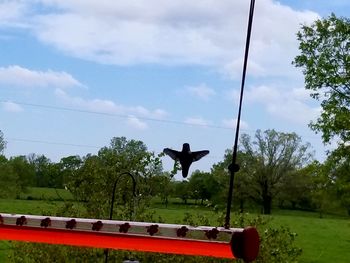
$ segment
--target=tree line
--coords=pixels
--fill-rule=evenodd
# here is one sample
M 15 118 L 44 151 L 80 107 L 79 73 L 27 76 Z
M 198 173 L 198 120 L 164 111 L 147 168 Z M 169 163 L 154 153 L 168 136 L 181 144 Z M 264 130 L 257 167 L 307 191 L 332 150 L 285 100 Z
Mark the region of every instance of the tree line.
M 116 137 L 111 140 L 110 145 L 100 149 L 96 155 L 89 154 L 85 156 L 70 156 L 62 158 L 59 162 L 53 162 L 43 155 L 14 156 L 8 159 L 2 154 L 0 158 L 0 194 L 2 198 L 19 197 L 21 192 L 25 192 L 27 187 L 39 187 L 62 188 L 70 191 L 77 201 L 85 203 L 92 216 L 106 217 L 115 181 L 118 201 L 126 207 L 122 211 L 132 217 L 135 199 L 133 195 L 137 194 L 137 201 L 145 204 L 138 207 L 147 207 L 153 197 L 158 196 L 166 207 L 171 198 L 180 198 L 185 205 L 190 199 L 200 205 L 208 205 L 216 209 L 224 206 L 227 200 L 229 174 L 228 167 L 232 160 L 232 149 L 227 149 L 222 161 L 213 165 L 210 172 L 195 170 L 187 180 L 179 181 L 174 180 L 173 175 L 174 171 L 163 171 L 161 155 L 148 151 L 147 147 L 143 142 L 123 137 Z M 336 210 L 344 209 L 350 214 L 350 183 L 349 162 L 340 162 L 336 155 L 332 155 L 322 164 L 313 160 L 310 144 L 302 142 L 301 138 L 295 133 L 285 133 L 272 130 L 261 131 L 257 130 L 253 137 L 243 133 L 240 139 L 240 150 L 238 154 L 238 163 L 242 169 L 236 174 L 234 189 L 234 203 L 237 209 L 242 212 L 248 208 L 259 208 L 262 213 L 270 214 L 273 206 L 294 209 L 316 210 L 322 213 L 331 209 Z M 137 183 L 135 194 L 132 181 L 128 174 L 133 175 Z M 2 153 L 6 144 L 1 132 Z

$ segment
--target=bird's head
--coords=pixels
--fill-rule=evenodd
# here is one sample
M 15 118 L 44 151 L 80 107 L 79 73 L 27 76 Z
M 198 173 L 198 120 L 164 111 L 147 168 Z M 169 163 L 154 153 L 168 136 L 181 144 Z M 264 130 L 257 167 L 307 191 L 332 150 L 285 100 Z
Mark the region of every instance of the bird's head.
M 184 143 L 183 146 L 183 147 L 182 151 L 185 152 L 189 152 L 190 150 L 190 145 L 188 143 Z

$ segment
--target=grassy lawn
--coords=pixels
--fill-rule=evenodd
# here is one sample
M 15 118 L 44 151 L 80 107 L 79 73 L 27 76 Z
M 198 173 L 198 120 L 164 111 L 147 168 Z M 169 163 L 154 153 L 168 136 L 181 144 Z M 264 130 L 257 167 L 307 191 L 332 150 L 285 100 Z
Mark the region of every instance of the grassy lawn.
M 6 241 L 0 241 L 0 262 L 7 262 L 7 253 L 11 247 L 10 243 Z
M 298 234 L 296 241 L 297 246 L 303 248 L 303 253 L 300 259 L 300 262 L 316 263 L 329 262 L 336 262 L 343 263 L 350 262 L 350 219 L 342 218 L 335 219 L 333 215 L 331 218 L 317 218 L 318 214 L 308 213 L 292 213 L 289 215 L 273 215 L 273 219 L 270 223 L 276 226 L 281 225 L 288 226 L 292 231 Z
M 70 192 L 63 189 L 42 188 L 36 187 L 32 187 L 28 188 L 27 192 L 20 195 L 20 199 L 33 200 L 59 200 L 64 201 L 73 200 L 73 196 Z
M 16 200 L 4 199 L 0 199 L 0 212 L 5 213 L 29 214 L 37 215 L 44 214 L 51 214 L 55 211 L 57 207 L 63 203 L 64 202 L 56 201 L 34 200 Z
M 340 217 L 328 215 L 320 219 L 318 213 L 283 210 L 275 210 L 271 216 L 266 216 L 271 220 L 269 224 L 274 227 L 285 226 L 289 227 L 291 231 L 297 233 L 296 245 L 304 250 L 300 260 L 303 263 L 322 263 L 335 262 L 343 263 L 350 262 L 350 219 L 345 217 Z M 25 199 L 29 196 L 37 200 L 8 200 L 0 199 L 0 213 L 39 214 L 49 215 L 54 213 L 58 206 L 62 205 L 63 201 L 52 201 L 38 200 L 44 197 L 50 200 L 58 200 L 56 191 L 52 189 L 37 189 L 33 188 L 21 198 Z M 194 217 L 201 216 L 208 217 L 210 225 L 218 225 L 217 221 L 218 215 L 208 208 L 198 205 L 193 202 L 187 205 L 182 204 L 179 200 L 173 199 L 167 208 L 156 200 L 154 201 L 152 210 L 155 215 L 156 222 L 159 216 L 162 222 L 173 223 L 179 223 L 185 217 L 186 213 L 191 213 Z M 6 254 L 9 250 L 11 246 L 9 242 L 0 241 L 0 262 L 6 262 Z M 64 190 L 58 194 L 68 200 L 72 198 L 70 194 Z M 231 218 L 234 219 L 234 214 Z

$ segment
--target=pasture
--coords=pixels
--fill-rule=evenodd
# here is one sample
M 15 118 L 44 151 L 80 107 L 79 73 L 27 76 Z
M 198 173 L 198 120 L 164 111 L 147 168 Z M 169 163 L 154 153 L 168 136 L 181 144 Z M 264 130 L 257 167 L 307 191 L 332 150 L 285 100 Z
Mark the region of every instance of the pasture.
M 299 262 L 310 263 L 336 262 L 343 263 L 349 262 L 350 256 L 350 218 L 327 215 L 320 219 L 318 213 L 286 210 L 274 210 L 271 216 L 267 216 L 270 226 L 276 227 L 283 226 L 289 227 L 291 231 L 297 233 L 296 244 L 303 252 Z M 36 188 L 29 191 L 26 196 L 22 196 L 20 200 L 10 200 L 0 199 L 0 213 L 39 214 L 44 214 L 48 215 L 57 209 L 57 207 L 63 204 L 63 201 L 59 201 L 62 196 L 66 200 L 71 199 L 71 195 L 66 191 L 60 190 L 59 197 L 54 189 L 40 189 Z M 177 223 L 189 213 L 194 216 L 203 216 L 208 218 L 210 224 L 217 225 L 216 219 L 219 216 L 209 208 L 193 204 L 186 205 L 177 203 L 176 204 L 170 203 L 167 208 L 155 202 L 152 209 L 155 214 L 154 218 L 158 218 L 164 222 L 171 223 Z M 0 241 L 0 262 L 7 262 L 6 255 L 10 250 L 11 246 L 10 242 Z M 231 215 L 233 220 L 235 215 Z

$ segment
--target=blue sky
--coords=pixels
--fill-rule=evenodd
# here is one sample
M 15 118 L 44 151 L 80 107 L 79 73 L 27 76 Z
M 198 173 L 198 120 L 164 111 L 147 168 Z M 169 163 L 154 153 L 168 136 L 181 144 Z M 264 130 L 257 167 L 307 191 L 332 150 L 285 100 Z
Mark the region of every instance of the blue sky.
M 222 160 L 225 149 L 232 147 L 243 56 L 249 1 L 241 0 L 207 0 L 177 1 L 141 0 L 137 1 L 83 0 L 0 0 L 0 127 L 7 141 L 6 156 L 25 155 L 31 153 L 44 154 L 54 161 L 69 155 L 95 153 L 115 136 L 123 136 L 144 141 L 149 148 L 159 154 L 165 146 L 179 150 L 184 142 L 189 142 L 194 150 L 210 149 L 210 155 L 193 165 L 192 169 L 209 170 L 212 164 Z M 310 24 L 317 18 L 327 16 L 332 12 L 343 16 L 350 13 L 349 1 L 333 0 L 283 1 L 257 0 L 255 13 L 242 119 L 242 131 L 253 135 L 256 129 L 273 129 L 286 132 L 295 132 L 301 136 L 304 142 L 310 142 L 315 152 L 315 159 L 324 160 L 326 148 L 321 142 L 320 137 L 308 128 L 307 124 L 319 115 L 320 105 L 311 99 L 303 87 L 303 76 L 300 71 L 292 66 L 291 62 L 298 53 L 298 45 L 295 35 L 302 23 Z M 172 162 L 164 157 L 164 169 L 171 169 Z

